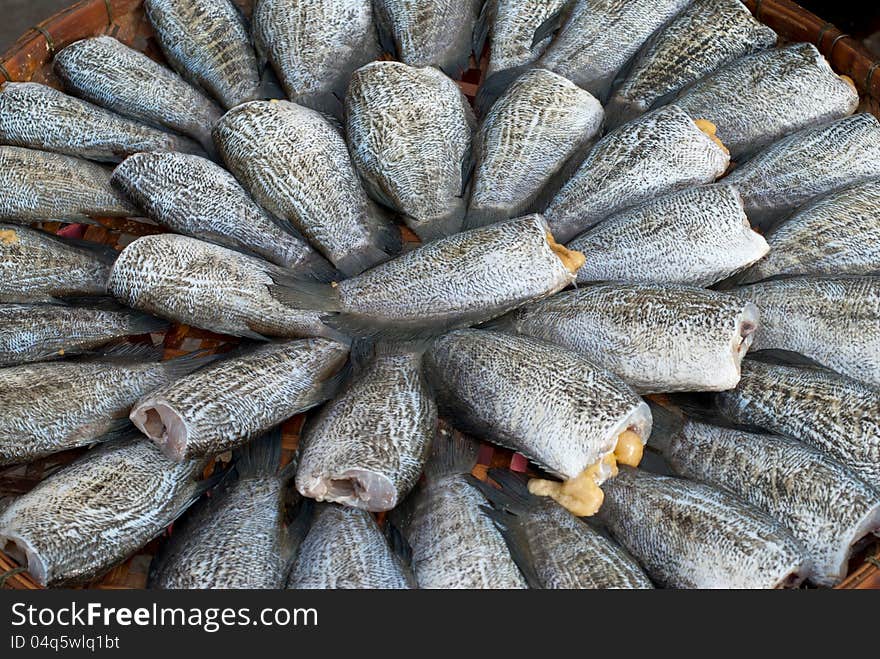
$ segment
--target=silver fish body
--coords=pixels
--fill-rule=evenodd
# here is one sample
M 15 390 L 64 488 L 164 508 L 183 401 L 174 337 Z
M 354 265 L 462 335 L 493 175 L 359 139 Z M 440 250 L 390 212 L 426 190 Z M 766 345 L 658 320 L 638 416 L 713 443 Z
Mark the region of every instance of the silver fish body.
M 723 182 L 735 187 L 743 198 L 747 214 L 753 223 L 763 227 L 770 227 L 774 222 L 815 197 L 861 182 L 880 177 L 880 122 L 872 114 L 861 113 L 815 128 L 806 128 L 766 148 L 738 167 Z
M 105 167 L 83 159 L 50 152 L 10 146 L 0 146 L 0 186 L 5 191 L 0 197 L 0 220 L 24 223 L 38 222 L 48 219 L 94 223 L 94 217 L 116 217 L 137 215 L 137 209 L 123 194 L 112 187 L 110 181 L 111 173 Z
M 525 303 L 554 293 L 573 283 L 577 269 L 583 261 L 583 255 L 566 250 L 552 241 L 543 218 L 534 215 L 461 233 L 428 244 L 325 291 L 328 310 L 342 313 L 326 321 L 346 333 L 376 335 L 438 334 L 453 328 L 469 326 L 501 315 Z M 289 303 L 297 303 L 296 296 Z
M 712 182 L 726 171 L 730 160 L 728 152 L 700 127 L 681 109 L 673 105 L 656 110 L 608 134 L 595 145 L 577 171 L 549 203 L 545 213 L 550 229 L 560 242 L 566 242 L 611 215 L 646 202 L 660 195 L 701 184 Z
M 555 71 L 596 96 L 604 102 L 614 78 L 651 35 L 674 17 L 689 4 L 691 0 L 576 0 L 559 32 L 537 63 L 541 67 Z
M 620 474 L 606 485 L 606 498 L 600 515 L 616 539 L 637 558 L 655 583 L 671 588 L 732 589 L 761 589 L 797 586 L 806 574 L 804 549 L 781 524 L 764 513 L 717 489 L 685 479 L 661 476 L 640 470 L 622 469 Z
M 746 360 L 743 365 L 741 382 L 735 390 L 715 395 L 716 404 L 722 415 L 736 423 L 757 427 L 802 441 L 824 452 L 844 465 L 875 489 L 880 481 L 880 389 L 825 370 L 762 363 L 758 361 Z
M 193 155 L 164 152 L 152 152 L 132 155 L 115 169 L 112 180 L 154 220 L 176 232 L 235 249 L 245 250 L 285 268 L 300 270 L 319 266 L 322 260 L 308 244 L 280 226 L 279 222 L 259 207 L 229 172 L 209 160 Z M 324 270 L 331 270 L 328 263 Z
M 740 376 L 740 363 L 751 345 L 755 331 L 759 326 L 759 312 L 755 304 L 742 302 L 732 295 L 685 286 L 608 283 L 583 286 L 522 307 L 493 324 L 493 328 L 545 340 L 577 352 L 597 365 L 615 373 L 639 392 L 715 391 L 735 388 Z
M 456 78 L 465 70 L 471 53 L 474 29 L 479 18 L 482 0 L 376 0 L 374 4 L 376 21 L 385 50 L 394 52 L 399 60 L 411 66 L 432 66 L 443 70 L 446 74 Z
M 164 55 L 172 67 L 186 80 L 209 93 L 227 109 L 258 98 L 260 94 L 260 78 L 255 54 L 251 45 L 248 31 L 238 9 L 231 0 L 145 0 L 145 14 L 152 26 Z
M 310 529 L 303 543 L 287 584 L 288 589 L 409 589 L 414 587 L 413 580 L 398 556 L 393 553 L 371 513 L 355 508 L 326 503 L 317 505 Z
M 203 153 L 202 147 L 190 139 L 139 123 L 93 104 L 66 94 L 46 85 L 28 82 L 9 82 L 0 89 L 0 142 L 9 145 L 56 152 L 100 161 L 119 162 L 132 153 L 153 150 L 180 151 L 190 153 Z
M 251 256 L 192 238 L 173 234 L 160 234 L 140 238 L 126 247 L 120 255 L 110 273 L 108 287 L 111 293 L 127 306 L 159 316 L 220 333 L 260 339 L 265 336 L 297 337 L 328 334 L 329 330 L 320 321 L 320 313 L 294 309 L 277 300 L 270 291 L 275 281 L 291 276 L 286 270 Z
M 0 547 L 18 560 L 39 583 L 44 586 L 85 583 L 100 576 L 158 535 L 198 497 L 200 490 L 197 480 L 204 465 L 200 462 L 171 463 L 146 439 L 134 438 L 104 445 L 87 453 L 76 461 L 46 479 L 28 493 L 14 500 L 0 515 Z
M 762 322 L 756 334 L 753 346 L 755 350 L 775 349 L 798 353 L 842 374 L 875 386 L 880 386 L 880 276 L 830 277 L 801 277 L 764 282 L 737 289 L 731 292 L 760 305 Z
M 536 61 L 552 41 L 550 37 L 544 39 L 537 43 L 533 43 L 536 31 L 546 21 L 564 9 L 569 0 L 487 0 L 486 5 L 492 12 L 484 18 L 492 24 L 485 26 L 491 36 L 490 43 L 489 65 L 485 75 L 487 79 L 497 73 L 526 66 Z M 482 53 L 475 53 L 478 58 Z
M 130 415 L 132 422 L 171 458 L 177 461 L 219 453 L 246 443 L 289 418 L 327 400 L 335 393 L 348 352 L 347 346 L 328 339 L 303 339 L 265 345 L 250 349 L 242 354 L 224 359 L 165 386 L 154 387 L 135 404 Z
M 378 201 L 402 214 L 406 223 L 425 241 L 459 232 L 466 211 L 467 201 L 465 195 L 467 168 L 462 164 L 469 161 L 476 121 L 467 100 L 455 82 L 432 67 L 416 68 L 397 62 L 375 62 L 357 70 L 352 77 L 346 100 L 346 121 L 352 159 L 372 196 Z
M 517 79 L 497 101 L 484 119 L 475 139 L 475 170 L 468 214 L 468 224 L 472 227 L 523 215 L 531 210 L 541 210 L 537 205 L 538 199 L 548 193 L 546 189 L 554 178 L 564 178 L 563 169 L 578 165 L 602 127 L 604 115 L 601 105 L 593 96 L 555 73 L 541 69 L 531 69 Z
M 167 323 L 155 318 L 126 310 L 114 311 L 97 308 L 51 304 L 10 304 L 0 306 L 0 366 L 9 366 L 31 362 L 46 361 L 86 351 L 118 338 L 163 331 L 167 328 Z
M 607 113 L 613 125 L 623 124 L 646 112 L 685 87 L 721 67 L 741 57 L 774 46 L 778 37 L 772 29 L 757 20 L 739 0 L 696 0 L 644 46 L 635 59 L 624 80 L 616 88 L 609 101 Z
M 750 283 L 777 276 L 808 275 L 857 275 L 880 272 L 880 221 L 880 179 L 874 179 L 824 196 L 801 207 L 789 218 L 774 228 L 767 236 L 770 253 L 742 275 L 739 283 Z
M 436 340 L 425 356 L 426 368 L 434 385 L 441 414 L 448 414 L 465 430 L 488 440 L 516 450 L 554 474 L 571 480 L 615 452 L 620 435 L 629 430 L 636 433 L 644 445 L 650 433 L 651 417 L 647 404 L 619 378 L 570 351 L 536 339 L 480 330 L 458 330 Z
M 362 187 L 342 134 L 324 115 L 310 109 L 284 101 L 258 101 L 239 106 L 225 115 L 215 128 L 215 140 L 227 166 L 260 205 L 275 216 L 291 222 L 316 248 L 347 276 L 352 276 L 388 258 L 400 236 L 370 202 Z
M 504 539 L 488 512 L 488 502 L 478 488 L 472 484 L 466 475 L 476 463 L 478 445 L 458 433 L 442 428 L 432 444 L 432 456 L 426 468 L 426 482 L 394 513 L 400 517 L 399 528 L 412 549 L 412 566 L 419 588 L 426 589 L 524 589 L 528 587 L 526 580 L 511 556 Z
M 223 115 L 220 107 L 171 71 L 142 53 L 127 46 L 110 36 L 103 35 L 78 41 L 66 47 L 55 56 L 53 68 L 69 92 L 90 102 L 136 120 L 187 135 L 198 141 L 208 154 L 214 149 L 211 134 L 213 124 Z
M 391 510 L 401 501 L 417 482 L 425 463 L 437 421 L 436 406 L 421 371 L 421 355 L 410 348 L 392 345 L 377 347 L 377 353 L 342 393 L 324 407 L 317 417 L 309 422 L 303 435 L 296 480 L 298 490 L 304 496 L 322 501 L 331 501 L 375 512 Z
M 161 589 L 279 589 L 284 587 L 296 549 L 296 539 L 291 537 L 291 527 L 285 523 L 286 505 L 296 503 L 288 495 L 289 469 L 278 470 L 281 449 L 279 432 L 254 441 L 235 454 L 234 475 L 224 475 L 221 485 L 192 509 L 191 514 L 175 525 L 171 537 L 155 558 L 151 570 L 149 587 Z
M 803 128 L 814 126 L 851 115 L 858 106 L 859 96 L 853 83 L 839 77 L 813 44 L 801 43 L 781 48 L 771 49 L 743 57 L 695 83 L 681 93 L 674 103 L 695 117 L 709 120 L 717 126 L 719 136 L 735 158 L 757 150 Z
M 49 302 L 56 298 L 75 296 L 101 296 L 107 294 L 107 282 L 115 255 L 112 249 L 98 244 L 89 245 L 84 242 L 69 242 L 51 234 L 21 226 L 0 224 L 0 303 L 22 303 Z
M 819 585 L 834 586 L 846 576 L 849 558 L 855 544 L 865 536 L 880 529 L 880 494 L 854 476 L 844 467 L 819 451 L 796 440 L 775 435 L 750 433 L 734 429 L 713 426 L 687 420 L 680 431 L 674 434 L 663 449 L 664 455 L 678 474 L 714 485 L 756 506 L 784 524 L 804 547 L 808 561 L 807 579 Z
M 567 248 L 591 255 L 577 274 L 578 283 L 596 281 L 619 281 L 664 284 L 679 284 L 706 287 L 752 265 L 768 253 L 769 248 L 764 238 L 751 228 L 740 197 L 735 191 L 725 186 L 710 186 L 697 187 L 667 195 L 609 218 L 570 242 Z
M 61 361 L 6 367 L 0 371 L 0 464 L 12 464 L 24 462 L 72 448 L 88 445 L 128 426 L 126 419 L 130 409 L 140 396 L 170 381 L 198 365 L 198 361 L 190 357 L 166 362 L 149 361 L 139 354 L 123 355 L 76 361 Z M 120 352 L 134 347 L 126 345 Z
M 378 58 L 380 54 L 371 1 L 366 0 L 257 0 L 252 21 L 257 49 L 272 63 L 290 100 L 302 105 L 326 112 L 333 108 L 335 114 L 341 114 L 342 104 L 351 75 L 358 68 Z

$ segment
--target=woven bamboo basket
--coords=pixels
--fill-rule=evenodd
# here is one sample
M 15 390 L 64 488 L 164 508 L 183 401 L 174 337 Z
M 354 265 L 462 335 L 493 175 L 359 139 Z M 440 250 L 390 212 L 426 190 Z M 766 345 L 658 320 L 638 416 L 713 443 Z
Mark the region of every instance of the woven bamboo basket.
M 110 35 L 160 61 L 163 57 L 144 13 L 141 0 L 82 0 L 29 30 L 0 58 L 0 77 L 10 81 L 35 81 L 61 88 L 52 71 L 52 58 L 57 51 L 79 39 L 103 34 Z M 880 117 L 880 65 L 858 41 L 789 0 L 742 0 L 757 18 L 771 27 L 786 41 L 815 43 L 838 73 L 851 76 L 863 97 L 861 109 Z M 108 244 L 120 250 L 139 236 L 161 232 L 159 228 L 124 219 L 101 219 L 103 226 L 43 224 L 42 228 L 67 236 Z M 75 449 L 29 464 L 0 469 L 0 497 L 27 492 L 43 479 L 79 456 L 85 449 Z M 175 325 L 162 337 L 136 337 L 136 341 L 162 340 L 166 359 L 195 350 L 223 350 L 238 340 L 182 325 Z M 88 587 L 99 589 L 142 588 L 146 585 L 150 561 L 171 529 Z M 839 589 L 880 589 L 880 541 L 865 548 L 853 559 L 849 576 Z M 483 479 L 489 467 L 501 467 L 523 472 L 529 468 L 523 456 L 484 444 L 474 474 Z M 16 561 L 0 551 L 0 588 L 33 589 L 40 588 Z M 486 69 L 487 61 L 485 57 L 464 73 L 459 83 L 464 93 L 473 101 Z M 296 448 L 304 418 L 299 415 L 283 425 L 282 440 L 284 460 L 289 460 Z M 252 12 L 253 0 L 235 0 L 247 16 Z M 414 240 L 414 236 L 404 229 L 405 239 Z

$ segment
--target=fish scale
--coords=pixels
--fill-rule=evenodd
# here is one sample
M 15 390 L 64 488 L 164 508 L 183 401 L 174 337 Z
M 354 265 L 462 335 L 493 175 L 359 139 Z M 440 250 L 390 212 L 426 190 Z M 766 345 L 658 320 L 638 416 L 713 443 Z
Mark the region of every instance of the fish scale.
M 133 153 L 149 150 L 166 150 L 193 153 L 204 153 L 201 147 L 190 139 L 142 124 L 39 83 L 23 82 L 8 82 L 0 88 L 0 142 L 10 145 L 44 150 L 101 161 L 118 162 Z
M 253 19 L 255 41 L 278 73 L 288 97 L 295 102 L 322 111 L 341 115 L 341 101 L 345 96 L 351 74 L 362 65 L 379 58 L 380 53 L 370 0 L 260 0 L 256 3 Z
M 660 448 L 677 473 L 721 488 L 758 507 L 786 525 L 807 550 L 808 578 L 819 585 L 834 586 L 846 576 L 848 561 L 854 545 L 863 537 L 880 528 L 880 494 L 823 453 L 796 440 L 774 435 L 752 433 L 686 420 L 680 430 L 663 439 Z
M 539 205 L 539 197 L 547 194 L 545 187 L 550 186 L 555 178 L 560 186 L 566 177 L 566 164 L 583 158 L 587 149 L 601 129 L 604 116 L 601 105 L 594 97 L 556 74 L 545 70 L 535 69 L 527 72 L 515 81 L 490 110 L 475 138 L 475 159 L 477 163 L 468 215 L 468 225 L 475 226 L 519 216 Z
M 761 305 L 762 323 L 755 336 L 754 350 L 785 350 L 801 354 L 842 374 L 871 385 L 880 386 L 880 277 L 808 277 L 777 280 L 736 289 L 732 293 Z
M 161 533 L 201 492 L 196 480 L 204 467 L 203 462 L 189 461 L 181 463 L 171 463 L 146 439 L 136 438 L 108 444 L 90 451 L 73 463 L 47 478 L 28 493 L 14 500 L 0 515 L 0 546 L 18 551 L 30 574 L 42 585 L 85 583 L 98 577 Z
M 319 312 L 297 310 L 280 302 L 269 292 L 276 279 L 291 276 L 288 271 L 251 256 L 188 237 L 172 234 L 141 237 L 127 246 L 120 255 L 110 273 L 108 286 L 111 293 L 128 306 L 183 323 L 230 335 L 258 338 L 265 336 L 315 336 L 331 333 L 321 322 Z
M 771 28 L 759 22 L 739 0 L 696 0 L 642 48 L 623 81 L 618 85 L 609 101 L 607 112 L 612 125 L 620 125 L 635 118 L 693 82 L 740 57 L 773 46 L 778 37 Z
M 620 474 L 606 484 L 606 499 L 600 514 L 616 539 L 635 556 L 656 583 L 672 588 L 771 588 L 798 585 L 806 573 L 804 550 L 782 525 L 762 512 L 719 490 L 684 479 L 660 476 L 639 470 L 622 468 Z
M 400 558 L 393 553 L 374 519 L 368 512 L 334 504 L 318 504 L 308 534 L 303 542 L 300 553 L 287 585 L 291 589 L 409 589 L 414 587 L 412 577 L 403 565 Z
M 116 217 L 137 215 L 137 210 L 125 196 L 111 186 L 109 170 L 98 164 L 83 159 L 50 152 L 10 146 L 0 146 L 0 185 L 5 192 L 0 197 L 0 220 L 13 222 L 28 223 L 50 219 L 94 223 L 93 217 Z
M 726 171 L 730 161 L 729 154 L 707 134 L 681 109 L 672 105 L 654 111 L 608 134 L 596 144 L 572 177 L 551 200 L 545 212 L 550 229 L 559 241 L 566 242 L 613 214 L 648 201 L 660 195 L 714 181 Z
M 727 186 L 708 185 L 673 193 L 613 216 L 571 241 L 568 248 L 592 255 L 578 272 L 578 283 L 597 281 L 618 281 L 664 284 L 682 284 L 707 287 L 753 264 L 768 253 L 769 248 L 763 237 L 752 229 L 738 193 Z
M 759 152 L 731 172 L 722 182 L 736 188 L 743 198 L 746 211 L 752 223 L 765 228 L 771 227 L 773 223 L 811 199 L 853 184 L 880 177 L 880 123 L 875 116 L 865 113 L 860 113 L 816 128 L 806 128 L 787 137 Z
M 209 153 L 214 149 L 210 130 L 222 114 L 221 108 L 170 70 L 138 51 L 128 47 L 110 36 L 103 35 L 94 38 L 82 39 L 66 47 L 55 56 L 53 68 L 68 91 L 91 102 L 137 120 L 191 136 Z
M 399 234 L 369 201 L 353 165 L 343 135 L 322 114 L 286 101 L 258 102 L 243 104 L 227 113 L 215 128 L 215 140 L 228 167 L 261 206 L 276 216 L 289 221 L 326 257 L 347 276 L 352 276 L 390 257 L 399 241 Z
M 23 303 L 46 302 L 67 296 L 97 296 L 106 295 L 108 278 L 113 261 L 114 252 L 109 248 L 95 244 L 93 249 L 85 244 L 73 244 L 53 235 L 22 226 L 0 224 L 0 291 L 0 303 Z
M 846 466 L 867 483 L 874 485 L 880 482 L 880 389 L 825 370 L 764 363 L 747 359 L 743 365 L 741 381 L 736 390 L 714 395 L 720 414 L 736 423 L 757 427 L 802 441 L 826 453 Z
M 145 12 L 165 56 L 173 68 L 184 78 L 213 96 L 228 110 L 242 103 L 257 99 L 260 94 L 260 79 L 256 59 L 245 24 L 237 7 L 229 0 L 145 0 Z
M 335 393 L 348 352 L 347 346 L 327 339 L 303 339 L 265 345 L 249 349 L 240 355 L 229 357 L 164 387 L 154 388 L 136 403 L 130 414 L 131 420 L 170 457 L 177 460 L 218 453 L 243 444 L 291 417 L 325 401 Z
M 761 148 L 803 128 L 842 118 L 853 113 L 858 106 L 859 97 L 854 84 L 839 77 L 821 53 L 812 44 L 802 43 L 782 48 L 772 49 L 746 56 L 708 75 L 682 92 L 674 103 L 696 118 L 703 118 L 715 124 L 722 139 L 734 158 Z
M 549 37 L 533 45 L 536 30 L 546 21 L 564 8 L 569 0 L 487 0 L 486 5 L 491 5 L 491 15 L 483 18 L 492 20 L 488 27 L 490 35 L 490 49 L 489 64 L 485 75 L 487 79 L 496 73 L 525 66 L 537 60 L 552 41 Z M 476 58 L 480 57 L 481 53 L 476 53 Z
M 403 214 L 404 221 L 424 240 L 431 240 L 460 231 L 466 208 L 466 199 L 462 197 L 466 186 L 464 162 L 469 159 L 476 122 L 467 100 L 455 82 L 434 68 L 416 68 L 395 62 L 377 62 L 358 69 L 353 75 L 346 99 L 347 130 L 353 162 L 364 179 L 368 190 L 376 200 Z
M 283 267 L 300 270 L 324 267 L 329 272 L 330 268 L 305 241 L 283 229 L 276 220 L 258 206 L 230 173 L 214 163 L 198 156 L 176 153 L 152 152 L 132 155 L 115 169 L 112 180 L 119 186 L 156 221 L 174 231 L 232 248 L 245 250 Z

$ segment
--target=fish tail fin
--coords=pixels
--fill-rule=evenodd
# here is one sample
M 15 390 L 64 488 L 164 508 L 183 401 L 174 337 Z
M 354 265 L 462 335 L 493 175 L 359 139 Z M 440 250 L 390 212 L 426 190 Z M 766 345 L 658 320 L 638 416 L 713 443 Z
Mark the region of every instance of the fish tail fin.
M 146 334 L 159 333 L 167 331 L 170 325 L 169 321 L 148 314 L 137 312 L 132 312 L 128 314 L 127 325 L 127 330 L 130 335 L 141 335 Z
M 280 268 L 273 268 L 268 272 L 273 282 L 269 287 L 270 295 L 280 303 L 298 310 L 308 310 L 328 312 L 338 312 L 341 307 L 338 291 L 334 285 L 315 281 L 307 281 Z
M 164 351 L 163 346 L 146 343 L 120 343 L 89 351 L 85 353 L 88 357 L 111 359 L 125 361 L 148 362 L 158 362 L 162 359 Z
M 308 533 L 315 510 L 315 500 L 300 497 L 297 504 L 292 509 L 292 515 L 287 521 L 282 540 L 282 553 L 285 565 L 285 580 L 295 564 L 300 548 Z
M 483 4 L 477 21 L 474 28 L 472 42 L 472 52 L 476 61 L 479 62 L 486 45 L 491 27 L 495 21 L 497 10 L 497 0 L 486 0 Z
M 650 409 L 653 421 L 651 434 L 648 441 L 648 446 L 658 451 L 664 456 L 668 453 L 672 440 L 676 437 L 681 435 L 685 421 L 685 417 L 681 409 L 666 400 L 662 405 L 653 400 L 646 400 Z
M 209 364 L 224 358 L 227 355 L 211 353 L 209 350 L 197 350 L 163 362 L 163 366 L 167 376 L 171 380 L 178 379 Z
M 333 265 L 317 252 L 313 252 L 306 257 L 302 262 L 292 269 L 296 277 L 306 280 L 312 280 L 322 283 L 328 283 L 345 279 L 340 271 L 336 269 Z
M 412 547 L 407 540 L 398 526 L 390 519 L 386 519 L 384 530 L 385 537 L 392 551 L 403 563 L 408 568 L 411 566 L 413 553 Z
M 320 404 L 332 398 L 336 395 L 351 376 L 353 368 L 350 359 L 343 366 L 336 371 L 327 375 L 313 390 L 304 400 L 303 405 L 310 408 Z
M 240 479 L 257 479 L 271 477 L 278 473 L 281 456 L 281 427 L 276 427 L 253 441 L 233 451 L 233 456 L 235 467 Z
M 548 17 L 542 24 L 537 27 L 533 35 L 531 49 L 535 48 L 547 38 L 555 37 L 556 33 L 562 28 L 575 4 L 575 0 L 568 0 L 565 4 Z
M 427 329 L 421 326 L 400 324 L 350 313 L 340 313 L 333 315 L 328 315 L 321 318 L 322 322 L 332 329 L 355 340 L 365 340 L 377 343 L 385 342 L 392 343 L 423 343 L 426 349 L 432 343 L 434 338 L 462 325 L 451 324 L 448 328 L 444 327 Z
M 529 66 L 518 66 L 495 72 L 485 80 L 481 86 L 476 98 L 475 103 L 476 109 L 480 116 L 485 117 L 495 102 L 521 74 L 527 70 Z
M 610 98 L 605 108 L 606 125 L 608 130 L 612 130 L 623 124 L 634 120 L 643 114 L 648 111 L 641 103 L 627 98 L 618 93 L 614 93 Z
M 425 473 L 428 478 L 436 479 L 445 476 L 470 473 L 477 461 L 479 449 L 478 443 L 445 423 L 440 423 L 438 427 L 432 444 L 430 456 L 425 468 Z

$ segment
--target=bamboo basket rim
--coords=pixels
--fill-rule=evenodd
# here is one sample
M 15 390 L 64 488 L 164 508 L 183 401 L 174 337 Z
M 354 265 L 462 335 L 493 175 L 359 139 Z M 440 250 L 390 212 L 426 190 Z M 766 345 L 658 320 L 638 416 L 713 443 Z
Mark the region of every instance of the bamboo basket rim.
M 143 0 L 81 0 L 29 29 L 0 57 L 0 82 L 30 80 L 51 61 L 55 53 L 76 40 L 100 34 L 118 36 L 140 50 L 153 48 L 153 54 L 161 56 L 149 42 L 150 31 L 141 9 Z M 839 74 L 846 75 L 853 80 L 870 112 L 880 117 L 880 59 L 876 58 L 858 41 L 790 0 L 741 0 L 757 19 L 771 27 L 785 40 L 813 43 Z M 852 571 L 838 589 L 880 588 L 880 541 L 868 551 L 862 564 Z M 0 588 L 33 589 L 42 588 L 8 556 L 0 550 Z M 477 471 L 484 479 L 488 465 L 505 466 L 516 471 L 525 471 L 525 461 L 518 455 L 504 457 L 504 451 L 484 446 Z M 487 62 L 483 59 L 480 69 L 467 71 L 459 83 L 465 94 L 474 98 Z M 288 452 L 295 448 L 303 417 L 296 417 L 285 425 L 283 446 Z M 179 348 L 191 331 L 184 326 L 178 326 L 168 334 L 174 333 L 179 340 L 171 349 Z M 124 231 L 132 223 L 118 221 L 107 224 L 113 230 Z M 195 337 L 216 343 L 216 334 L 196 331 Z M 233 0 L 248 14 L 253 2 L 249 0 Z M 102 588 L 118 588 L 131 587 L 110 582 L 96 585 Z M 136 556 L 110 572 L 124 572 Z M 135 44 L 138 36 L 144 38 Z

